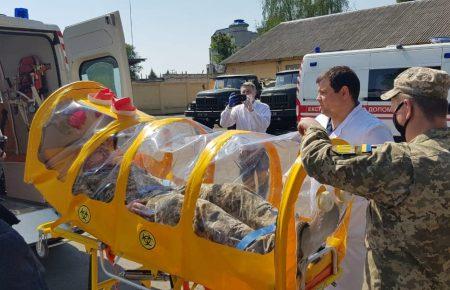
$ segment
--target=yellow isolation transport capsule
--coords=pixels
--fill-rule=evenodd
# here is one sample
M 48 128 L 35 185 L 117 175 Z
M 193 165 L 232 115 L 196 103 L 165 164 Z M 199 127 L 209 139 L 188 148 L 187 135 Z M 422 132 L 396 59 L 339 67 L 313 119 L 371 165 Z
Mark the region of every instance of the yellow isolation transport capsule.
M 45 238 L 61 237 L 84 244 L 91 257 L 91 289 L 108 289 L 120 281 L 139 288 L 150 287 L 152 280 L 163 277 L 170 277 L 174 289 L 194 288 L 197 284 L 212 289 L 316 289 L 331 284 L 341 272 L 340 265 L 346 251 L 346 238 L 351 210 L 351 200 L 342 198 L 339 190 L 322 186 L 316 193 L 317 205 L 307 205 L 319 212 L 339 208 L 337 225 L 325 241 L 326 246 L 304 258 L 301 268 L 297 255 L 300 236 L 296 229 L 314 219 L 314 215 L 303 214 L 299 209 L 306 206 L 307 202 L 298 197 L 309 193 L 302 188 L 307 177 L 298 153 L 299 138 L 293 134 L 279 136 L 236 130 L 215 132 L 192 120 L 183 118 L 156 119 L 140 111 L 124 116 L 111 111 L 109 106 L 94 103 L 88 97 L 105 88 L 98 83 L 83 80 L 60 88 L 44 101 L 35 115 L 30 130 L 24 181 L 34 185 L 61 216 L 58 220 L 40 226 L 41 246 L 45 246 Z M 99 283 L 97 273 L 98 262 L 97 253 L 101 252 L 99 265 L 103 266 L 105 249 L 111 259 L 125 258 L 143 265 L 139 271 L 127 271 L 121 276 L 109 273 L 110 279 Z M 240 199 L 227 200 L 233 211 L 218 203 L 237 192 L 269 208 L 267 220 L 272 221 L 268 227 L 256 227 L 241 218 L 256 219 L 248 209 L 253 205 Z M 220 233 L 221 229 L 215 228 L 217 215 L 223 217 L 222 221 L 233 221 L 246 233 L 240 241 L 230 239 L 231 232 Z M 77 227 L 90 235 L 76 234 L 59 226 L 64 223 Z M 172 203 L 151 203 L 164 195 Z M 175 201 L 181 201 L 178 207 L 167 212 Z M 263 250 L 254 245 L 265 240 Z M 208 207 L 215 209 L 214 214 L 207 212 Z M 215 235 L 210 235 L 209 228 L 215 229 Z M 224 222 L 224 231 L 229 228 Z

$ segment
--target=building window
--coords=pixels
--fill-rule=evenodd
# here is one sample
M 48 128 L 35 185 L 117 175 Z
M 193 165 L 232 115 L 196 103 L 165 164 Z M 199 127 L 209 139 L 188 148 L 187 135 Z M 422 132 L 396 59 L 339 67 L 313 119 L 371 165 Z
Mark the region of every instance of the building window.
M 299 64 L 289 64 L 291 65 L 286 65 L 285 68 L 285 70 L 298 70 L 299 68 Z

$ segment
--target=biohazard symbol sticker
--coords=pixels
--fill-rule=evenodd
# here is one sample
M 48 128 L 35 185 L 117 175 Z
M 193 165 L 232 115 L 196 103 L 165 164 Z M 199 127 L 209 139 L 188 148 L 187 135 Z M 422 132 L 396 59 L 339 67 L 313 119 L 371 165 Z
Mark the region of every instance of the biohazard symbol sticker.
M 89 222 L 91 218 L 90 212 L 88 207 L 84 205 L 82 205 L 78 210 L 78 215 L 80 220 L 84 223 L 89 223 Z
M 141 244 L 145 249 L 150 250 L 154 248 L 156 244 L 156 241 L 153 235 L 149 232 L 145 230 L 142 230 L 139 235 L 139 239 Z

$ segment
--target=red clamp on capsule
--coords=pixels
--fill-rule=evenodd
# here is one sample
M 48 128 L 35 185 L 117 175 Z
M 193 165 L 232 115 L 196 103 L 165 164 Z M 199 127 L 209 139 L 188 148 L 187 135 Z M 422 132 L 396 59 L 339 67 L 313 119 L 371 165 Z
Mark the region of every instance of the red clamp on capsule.
M 136 113 L 136 108 L 133 104 L 132 99 L 128 97 L 119 99 L 113 98 L 112 100 L 111 111 L 117 114 L 121 115 L 130 116 L 134 116 Z
M 77 110 L 70 115 L 68 119 L 68 122 L 70 126 L 77 129 L 81 129 L 81 127 L 85 124 L 87 117 L 86 112 L 82 110 Z
M 108 106 L 111 105 L 112 99 L 114 99 L 116 97 L 114 93 L 110 89 L 106 88 L 104 88 L 94 94 L 88 94 L 88 98 L 91 102 L 96 104 Z

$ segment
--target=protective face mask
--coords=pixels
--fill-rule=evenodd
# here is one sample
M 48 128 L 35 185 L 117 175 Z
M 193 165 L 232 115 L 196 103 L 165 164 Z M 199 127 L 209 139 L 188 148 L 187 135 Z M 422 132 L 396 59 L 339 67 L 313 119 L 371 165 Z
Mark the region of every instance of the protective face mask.
M 405 124 L 403 125 L 399 124 L 399 123 L 397 120 L 396 115 L 398 111 L 404 104 L 404 102 L 402 102 L 396 109 L 393 114 L 393 122 L 395 127 L 399 132 L 404 141 L 405 139 L 406 127 L 408 124 L 410 119 L 406 120 Z

